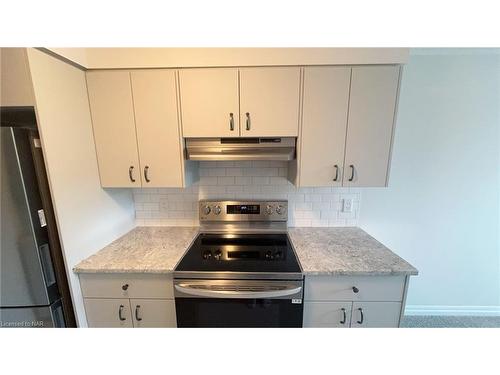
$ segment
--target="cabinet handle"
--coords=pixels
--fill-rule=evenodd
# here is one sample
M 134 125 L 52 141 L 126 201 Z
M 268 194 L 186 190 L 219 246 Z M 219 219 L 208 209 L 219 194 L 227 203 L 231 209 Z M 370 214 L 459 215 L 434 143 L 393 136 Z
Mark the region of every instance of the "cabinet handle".
M 249 131 L 251 127 L 250 114 L 248 111 L 246 114 L 246 130 Z
M 358 308 L 358 310 L 360 313 L 360 320 L 357 321 L 358 324 L 363 324 L 364 318 L 364 316 L 362 308 Z
M 354 293 L 358 293 L 359 291 L 360 290 L 356 287 L 354 286 L 353 285 L 352 290 Z
M 122 286 L 122 290 L 125 291 L 128 289 L 129 285 L 130 284 L 125 284 L 123 285 Z
M 131 182 L 136 182 L 136 181 L 133 177 L 133 172 L 134 166 L 130 166 L 129 169 L 129 177 Z
M 141 306 L 140 305 L 136 305 L 135 313 L 135 317 L 137 321 L 142 321 L 142 318 L 139 317 L 139 310 Z
M 343 318 L 340 322 L 340 324 L 345 324 L 346 322 L 346 310 L 345 308 L 341 308 L 341 310 L 343 314 Z
M 120 305 L 119 310 L 119 315 L 118 313 L 120 321 L 124 321 L 127 319 L 123 317 L 122 314 L 124 307 L 124 305 Z
M 229 120 L 230 126 L 230 130 L 233 131 L 234 131 L 234 118 L 233 113 L 231 113 L 229 114 L 230 118 L 230 122 Z
M 334 165 L 335 170 L 336 170 L 334 179 L 332 180 L 334 181 L 338 181 L 339 168 L 338 165 Z
M 150 181 L 149 177 L 148 176 L 149 166 L 145 166 L 144 169 L 144 177 L 146 182 L 149 183 Z
M 351 177 L 349 179 L 350 182 L 352 182 L 354 178 L 354 166 L 352 165 L 348 166 L 351 168 Z

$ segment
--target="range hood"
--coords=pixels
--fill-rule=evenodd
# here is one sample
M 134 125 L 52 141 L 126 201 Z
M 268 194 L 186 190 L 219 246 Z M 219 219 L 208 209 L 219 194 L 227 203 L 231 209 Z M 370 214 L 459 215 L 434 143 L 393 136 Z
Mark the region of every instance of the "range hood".
M 296 137 L 287 137 L 283 138 L 186 138 L 186 158 L 190 160 L 207 161 L 228 161 L 251 160 L 270 160 L 289 161 L 295 159 L 295 153 Z

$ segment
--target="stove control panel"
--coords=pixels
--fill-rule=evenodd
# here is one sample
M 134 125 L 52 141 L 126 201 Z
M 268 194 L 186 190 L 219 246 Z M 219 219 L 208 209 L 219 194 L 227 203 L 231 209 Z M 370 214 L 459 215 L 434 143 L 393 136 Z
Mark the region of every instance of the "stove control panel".
M 283 200 L 271 201 L 220 201 L 204 200 L 199 202 L 199 219 L 203 222 L 215 221 L 220 222 L 235 222 L 258 221 L 287 221 L 288 215 L 288 202 Z
M 201 253 L 202 259 L 206 261 L 236 261 L 234 260 L 245 261 L 247 260 L 252 261 L 286 261 L 286 250 L 275 249 L 265 250 L 239 250 L 203 249 Z

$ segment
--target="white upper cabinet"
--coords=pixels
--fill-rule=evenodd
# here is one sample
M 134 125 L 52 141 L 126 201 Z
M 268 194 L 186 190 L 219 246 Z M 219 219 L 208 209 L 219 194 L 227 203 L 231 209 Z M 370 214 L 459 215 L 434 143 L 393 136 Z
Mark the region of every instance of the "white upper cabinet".
M 178 119 L 176 77 L 174 70 L 136 70 L 131 72 L 125 71 L 97 71 L 87 72 L 87 82 L 97 156 L 102 187 L 183 187 L 184 177 L 181 141 Z
M 131 77 L 137 137 L 141 167 L 140 171 L 143 187 L 183 187 L 182 170 L 182 153 L 177 115 L 177 108 L 175 74 L 174 70 L 144 70 L 144 71 L 131 71 Z
M 264 137 L 268 136 L 277 137 L 290 136 L 294 137 L 298 136 L 300 90 L 300 67 L 258 67 L 254 68 L 240 68 L 240 132 L 242 137 Z
M 387 181 L 393 133 L 394 118 L 397 101 L 400 66 L 367 66 L 365 67 L 352 67 L 352 73 L 347 136 L 346 140 L 345 169 L 343 180 L 344 186 L 368 187 L 380 187 L 387 186 Z
M 239 137 L 239 109 L 238 86 L 238 70 L 234 68 L 215 69 L 185 69 L 179 71 L 180 96 L 181 100 L 181 118 L 184 137 Z
M 132 97 L 130 81 L 130 73 L 125 71 L 101 71 L 99 72 L 87 72 L 87 83 L 97 156 L 102 187 L 141 187 L 141 182 Z
M 303 113 L 301 142 L 300 181 L 300 186 L 342 186 L 345 138 L 346 136 L 351 68 L 347 67 L 305 67 L 304 72 Z

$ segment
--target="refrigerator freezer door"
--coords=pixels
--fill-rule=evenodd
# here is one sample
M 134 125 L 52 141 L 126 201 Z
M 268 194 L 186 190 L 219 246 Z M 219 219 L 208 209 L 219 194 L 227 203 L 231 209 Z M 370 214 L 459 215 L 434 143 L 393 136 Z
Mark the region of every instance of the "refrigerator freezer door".
M 50 304 L 49 298 L 41 264 L 34 226 L 40 224 L 33 221 L 27 197 L 29 186 L 24 180 L 16 145 L 13 128 L 1 127 L 1 134 L 0 156 L 1 162 L 1 181 L 0 185 L 1 205 L 0 289 L 0 307 L 40 306 Z
M 0 328 L 61 328 L 65 326 L 60 299 L 49 306 L 26 307 L 16 308 L 0 308 Z

